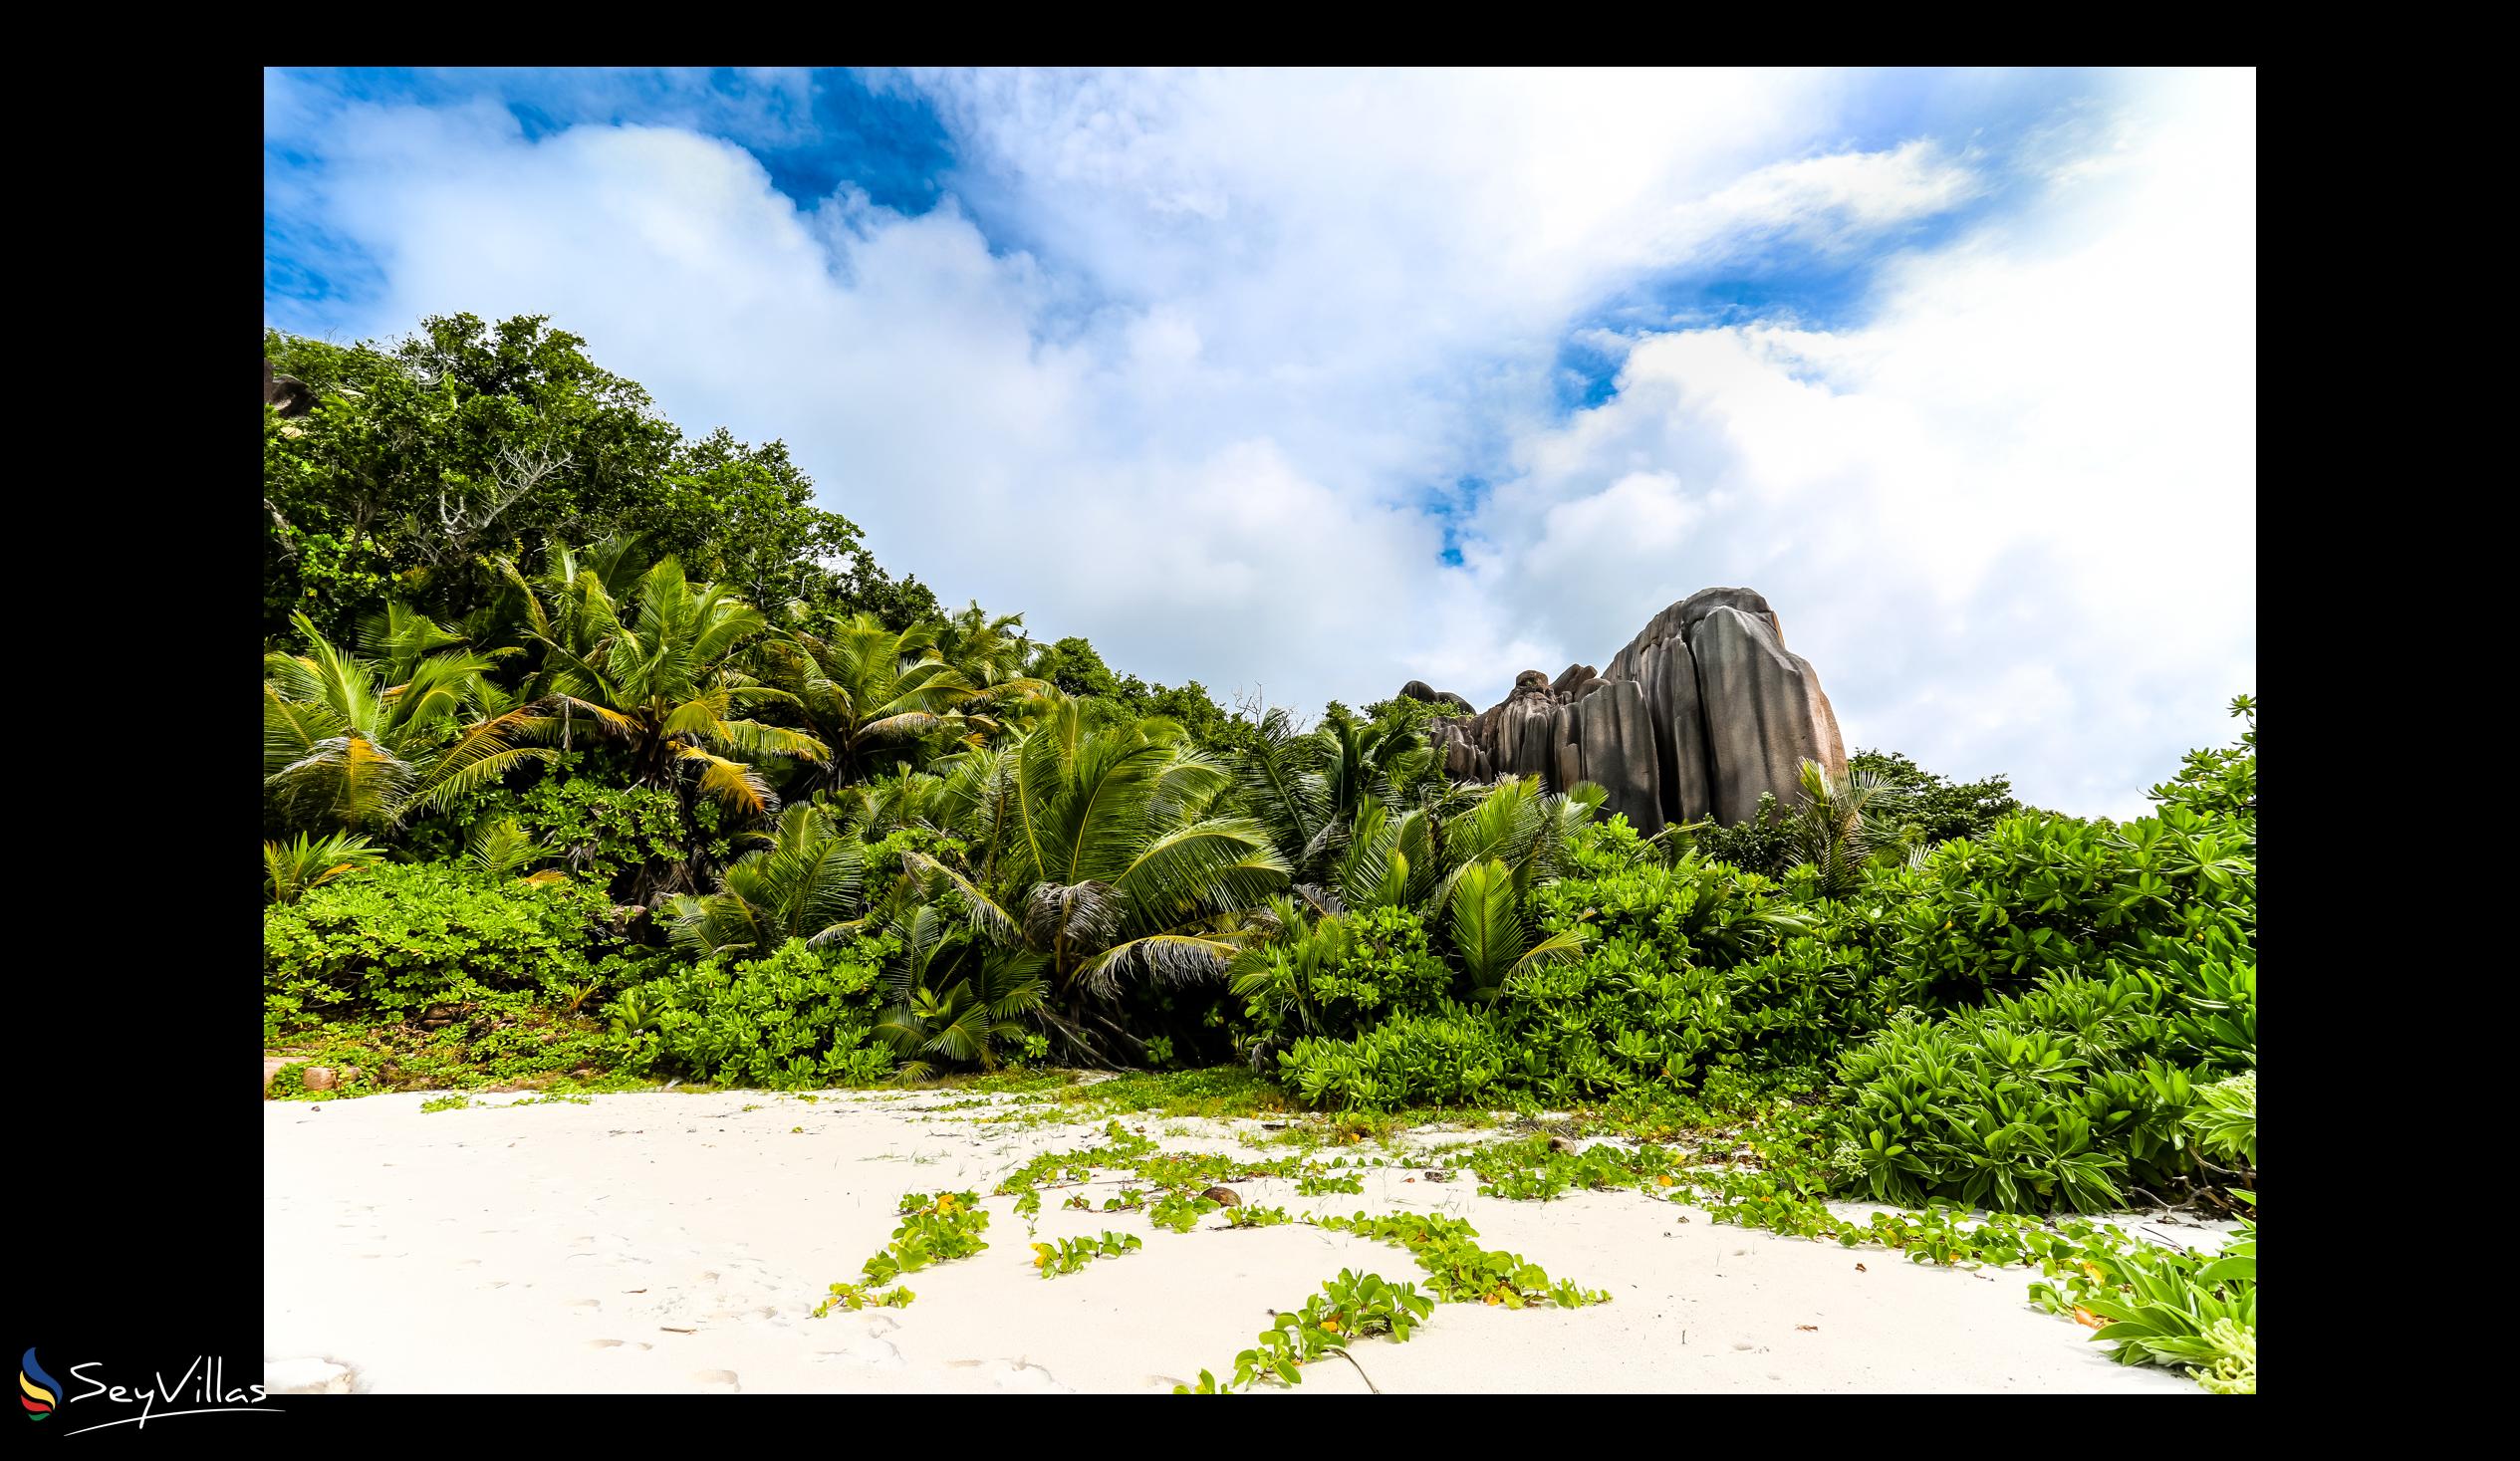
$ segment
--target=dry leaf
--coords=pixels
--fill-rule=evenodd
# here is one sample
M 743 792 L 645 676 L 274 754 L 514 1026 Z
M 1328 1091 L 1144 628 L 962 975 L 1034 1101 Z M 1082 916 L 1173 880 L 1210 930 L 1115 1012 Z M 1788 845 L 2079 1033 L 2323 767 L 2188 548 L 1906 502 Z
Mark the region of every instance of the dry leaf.
M 1816 1332 L 1819 1327 L 1815 1325 L 1797 1325 L 1797 1331 Z
M 1857 1272 L 1868 1272 L 1867 1266 L 1860 1261 L 1855 1267 Z
M 2072 1311 L 2073 1316 L 2079 1324 L 2097 1329 L 2105 1326 L 2106 1322 L 2087 1309 L 2077 1305 Z

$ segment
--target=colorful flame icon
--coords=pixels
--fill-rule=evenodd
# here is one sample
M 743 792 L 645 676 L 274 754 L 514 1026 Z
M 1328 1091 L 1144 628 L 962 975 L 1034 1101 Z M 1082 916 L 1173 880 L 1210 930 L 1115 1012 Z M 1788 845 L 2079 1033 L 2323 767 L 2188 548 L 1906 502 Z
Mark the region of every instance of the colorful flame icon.
M 52 1413 L 59 1400 L 59 1386 L 57 1381 L 43 1369 L 37 1360 L 35 1351 L 31 1346 L 22 1357 L 20 1383 L 22 1392 L 21 1401 L 31 1420 L 40 1421 Z

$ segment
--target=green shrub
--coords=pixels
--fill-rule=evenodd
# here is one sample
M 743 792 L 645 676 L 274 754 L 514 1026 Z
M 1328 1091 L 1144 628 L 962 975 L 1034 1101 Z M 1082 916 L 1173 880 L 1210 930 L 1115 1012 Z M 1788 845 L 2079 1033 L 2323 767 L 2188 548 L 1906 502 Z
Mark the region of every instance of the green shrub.
M 1391 1018 L 1351 1042 L 1303 1039 L 1279 1057 L 1282 1079 L 1308 1105 L 1368 1108 L 1484 1101 L 1502 1091 L 1510 1056 L 1487 1013 L 1447 1002 L 1430 1013 Z
M 380 864 L 311 888 L 295 903 L 266 907 L 264 921 L 267 1030 L 274 1033 L 319 1019 L 364 1012 L 405 1018 L 433 1004 L 466 1001 L 500 989 L 561 987 L 595 977 L 594 960 L 613 945 L 603 890 L 567 879 L 539 882 L 492 878 L 450 863 Z
M 1570 858 L 1578 874 L 1537 886 L 1530 901 L 1545 934 L 1582 933 L 1589 943 L 1581 957 L 1526 968 L 1505 982 L 1493 1004 L 1371 1027 L 1349 1042 L 1309 1039 L 1280 1057 L 1286 1081 L 1308 1104 L 1374 1108 L 1526 1095 L 1559 1106 L 1632 1091 L 1687 1089 L 1720 1070 L 1812 1070 L 1884 1023 L 1913 991 L 1912 982 L 1876 972 L 1899 925 L 1891 915 L 1899 885 L 1841 901 L 1804 902 L 1767 878 L 1689 854 L 1666 866 L 1621 822 L 1580 833 Z M 1296 966 L 1305 950 L 1299 942 L 1282 962 Z
M 1916 894 L 1899 909 L 1900 933 L 1891 957 L 1904 975 L 1921 980 L 1939 999 L 1971 1003 L 1990 993 L 2028 988 L 2051 971 L 2097 973 L 2105 959 L 2142 947 L 2149 936 L 2198 942 L 2213 932 L 2244 948 L 2254 941 L 2254 844 L 2235 824 L 2169 804 L 2158 815 L 2120 826 L 2033 814 L 2007 818 L 1981 843 L 1958 839 L 1935 850 L 1921 868 Z
M 1847 1139 L 1872 1196 L 1911 1204 L 1936 1196 L 2006 1209 L 2061 1207 L 2096 1211 L 2123 1204 L 2132 1185 L 2155 1186 L 2195 1170 L 2188 1122 L 2200 1085 L 2254 1062 L 2254 967 L 2217 937 L 2202 949 L 2160 947 L 2152 969 L 2111 965 L 2107 977 L 2053 974 L 2035 990 L 1932 1021 L 1911 1013 L 1840 1062 Z
M 533 840 L 552 848 L 569 866 L 608 885 L 623 873 L 653 864 L 679 862 L 690 854 L 685 842 L 695 836 L 706 855 L 722 860 L 728 848 L 719 826 L 721 810 L 714 802 L 699 798 L 690 810 L 691 826 L 686 829 L 681 801 L 672 792 L 650 788 L 614 786 L 597 779 L 547 777 L 516 802 L 515 814 Z
M 764 959 L 735 961 L 718 958 L 629 991 L 612 1007 L 618 1028 L 648 1038 L 647 1061 L 713 1082 L 781 1089 L 870 1085 L 892 1074 L 896 1058 L 873 1033 L 883 1003 L 879 978 L 883 962 L 898 947 L 891 937 L 864 937 L 818 949 L 793 939 Z
M 2254 855 L 2256 799 L 2255 760 L 2255 702 L 2252 696 L 2240 695 L 2231 702 L 2230 713 L 2247 724 L 2236 745 L 2190 752 L 2177 776 L 2149 791 L 2150 798 L 2164 805 L 2224 821 L 2245 836 L 2249 852 Z
M 1305 1036 L 1344 1040 L 1371 1029 L 1392 1015 L 1419 1013 L 1438 1007 L 1451 991 L 1452 973 L 1432 950 L 1426 926 L 1416 910 L 1388 904 L 1324 918 L 1276 942 L 1253 950 L 1238 966 L 1232 989 L 1242 1000 L 1247 1043 L 1283 1044 Z
M 1798 857 L 1791 825 L 1772 793 L 1762 792 L 1752 818 L 1728 828 L 1710 822 L 1691 825 L 1685 834 L 1689 845 L 1704 860 L 1723 862 L 1741 870 L 1775 878 Z
M 1903 908 L 1893 954 L 1906 980 L 1949 997 L 2006 990 L 1991 1002 L 1931 1020 L 1912 1013 L 1840 1062 L 1846 1107 L 1834 1166 L 1877 1196 L 1907 1203 L 1940 1196 L 2005 1208 L 2105 1208 L 2197 1172 L 2197 1147 L 2254 1164 L 2256 1019 L 2253 703 L 2241 696 L 2233 710 L 2251 721 L 2238 749 L 2192 754 L 2182 779 L 2156 791 L 2162 812 L 2122 827 L 2033 814 L 2005 819 L 1984 845 L 1955 840 L 1934 852 L 1914 877 L 1922 893 Z
M 1978 782 L 1959 784 L 1926 770 L 1901 753 L 1860 749 L 1849 757 L 1847 768 L 1851 775 L 1869 774 L 1882 780 L 1884 794 L 1880 804 L 1888 821 L 1903 829 L 1913 827 L 1916 840 L 1927 847 L 1956 839 L 1982 837 L 1999 821 L 2024 809 L 2010 791 L 2008 776 L 1996 776 Z
M 2254 1169 L 2256 1156 L 2255 1075 L 2254 1071 L 2201 1088 L 2199 1104 L 2189 1112 L 2186 1123 L 2200 1150 L 2223 1159 L 2237 1159 Z

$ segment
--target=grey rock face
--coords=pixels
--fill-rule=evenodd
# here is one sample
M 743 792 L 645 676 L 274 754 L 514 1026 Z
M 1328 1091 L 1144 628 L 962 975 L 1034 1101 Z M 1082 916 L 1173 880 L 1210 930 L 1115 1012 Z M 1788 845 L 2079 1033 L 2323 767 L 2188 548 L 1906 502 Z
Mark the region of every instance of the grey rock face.
M 272 364 L 266 357 L 264 367 L 266 405 L 277 407 L 283 417 L 304 416 L 314 407 L 314 392 L 293 376 L 275 373 Z
M 1798 800 L 1800 763 L 1816 759 L 1834 776 L 1845 774 L 1844 739 L 1814 667 L 1785 647 L 1780 620 L 1762 595 L 1742 588 L 1714 588 L 1695 593 L 1658 612 L 1602 670 L 1576 663 L 1552 680 L 1539 670 L 1524 670 L 1506 700 L 1474 716 L 1463 699 L 1412 681 L 1401 693 L 1465 712 L 1434 721 L 1429 732 L 1448 777 L 1471 782 L 1537 774 L 1553 792 L 1589 779 L 1608 791 L 1605 813 L 1624 814 L 1641 834 L 1711 815 L 1728 827 L 1751 818 L 1764 791 L 1786 806 Z
M 1789 790 L 1798 790 L 1800 763 L 1807 758 L 1843 771 L 1843 747 L 1830 754 L 1834 715 L 1824 722 L 1816 673 L 1806 661 L 1789 653 L 1769 623 L 1732 607 L 1719 607 L 1697 624 L 1691 641 L 1703 704 L 1720 709 L 1706 717 L 1713 814 L 1728 827 L 1752 816 L 1762 791 L 1775 793 L 1780 803 L 1790 802 Z
M 1422 681 L 1411 680 L 1401 688 L 1399 693 L 1401 697 L 1452 708 L 1465 715 L 1475 713 L 1476 707 L 1458 694 L 1436 690 Z
M 1571 746 L 1579 752 L 1581 779 L 1600 783 L 1608 793 L 1605 812 L 1624 815 L 1642 836 L 1660 831 L 1665 820 L 1655 731 L 1643 691 L 1637 681 L 1594 679 L 1585 686 L 1574 708 Z

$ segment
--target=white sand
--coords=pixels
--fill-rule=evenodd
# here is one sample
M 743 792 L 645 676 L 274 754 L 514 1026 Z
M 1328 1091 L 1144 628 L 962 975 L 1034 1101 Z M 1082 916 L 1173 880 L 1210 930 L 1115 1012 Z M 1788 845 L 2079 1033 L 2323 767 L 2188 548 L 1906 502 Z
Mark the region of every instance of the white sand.
M 265 1104 L 266 1355 L 273 1384 L 377 1392 L 1162 1391 L 1207 1367 L 1225 1374 L 1277 1307 L 1295 1308 L 1344 1267 L 1423 1284 L 1404 1250 L 1304 1225 L 1173 1235 L 1135 1214 L 1061 1210 L 1070 1189 L 1043 1189 L 1042 1240 L 1120 1230 L 1141 1236 L 1143 1250 L 1044 1282 L 1010 1198 L 991 1197 L 987 1251 L 907 1276 L 909 1308 L 813 1318 L 808 1311 L 887 1241 L 903 1191 L 988 1190 L 1032 1153 L 1100 1144 L 1099 1120 L 1054 1126 L 974 1125 L 967 1096 L 944 1092 L 794 1098 L 759 1093 L 659 1093 L 500 1109 L 522 1096 L 476 1096 L 474 1107 L 421 1113 L 421 1095 Z M 1472 1175 L 1441 1185 L 1376 1169 L 1362 1194 L 1297 1199 L 1291 1181 L 1237 1183 L 1247 1200 L 1314 1212 L 1440 1210 L 1474 1222 L 1484 1246 L 1514 1251 L 1615 1301 L 1578 1310 L 1442 1305 L 1408 1342 L 1361 1340 L 1352 1352 L 1383 1391 L 2199 1391 L 2176 1373 L 2110 1362 L 2086 1330 L 2028 1307 L 2025 1271 L 1931 1271 L 1888 1251 L 1782 1239 L 1632 1192 L 1577 1192 L 1546 1204 L 1476 1197 Z M 1131 1119 L 1171 1150 L 1286 1155 L 1235 1144 L 1256 1123 L 1167 1121 Z M 1359 1369 L 1331 1357 L 1307 1367 L 1299 1394 L 1363 1391 Z M 1083 1188 L 1098 1205 L 1117 1178 Z M 2198 1228 L 2159 1229 L 2193 1245 Z

